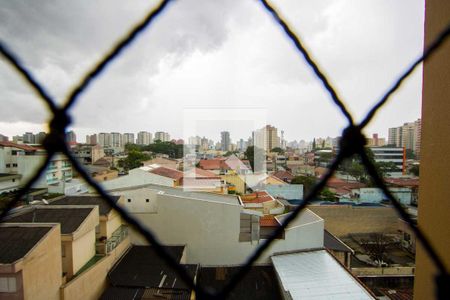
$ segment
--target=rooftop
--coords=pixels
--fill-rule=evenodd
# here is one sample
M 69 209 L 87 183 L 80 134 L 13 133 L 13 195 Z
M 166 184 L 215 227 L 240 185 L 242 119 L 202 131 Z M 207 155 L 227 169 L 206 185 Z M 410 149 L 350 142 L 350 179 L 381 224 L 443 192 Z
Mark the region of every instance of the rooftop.
M 117 195 L 122 191 L 133 190 L 145 188 L 159 192 L 166 195 L 174 196 L 179 197 L 183 197 L 197 200 L 214 202 L 235 205 L 241 205 L 236 195 L 227 195 L 211 193 L 203 192 L 197 192 L 185 191 L 184 189 L 164 186 L 152 184 L 145 184 L 147 185 L 135 186 L 127 188 L 112 189 L 108 191 L 110 191 Z
M 227 297 L 227 299 L 244 299 L 273 300 L 281 299 L 279 292 L 279 288 L 274 270 L 272 266 L 252 266 L 250 270 L 239 282 Z M 211 287 L 217 290 L 222 289 L 229 280 L 239 271 L 240 267 L 233 266 L 235 267 L 202 267 L 199 272 L 198 281 L 200 285 Z
M 173 299 L 190 299 L 191 291 L 189 287 L 180 279 L 175 271 L 163 260 L 159 257 L 151 246 L 133 246 L 112 269 L 109 274 L 109 281 L 110 285 L 100 299 L 156 299 L 160 298 Z M 168 246 L 164 249 L 179 263 L 184 252 L 184 246 Z M 198 265 L 182 265 L 192 277 L 196 276 L 198 269 Z
M 179 180 L 180 179 L 184 176 L 183 172 L 173 169 L 160 166 L 162 167 L 159 167 L 149 171 L 151 173 L 165 177 L 171 178 L 175 180 Z
M 182 288 L 187 288 L 183 281 L 180 280 L 176 280 L 176 274 L 172 268 L 168 266 L 166 262 L 156 254 L 156 252 L 152 246 L 132 246 L 131 248 L 113 268 L 109 275 L 111 285 L 116 286 L 124 286 L 145 287 L 149 288 L 154 287 L 158 287 L 161 282 L 163 287 Z M 178 262 L 180 262 L 184 250 L 184 246 L 168 246 L 164 249 Z M 166 280 L 162 281 L 163 277 L 166 277 Z
M 5 226 L 2 223 L 0 230 L 0 244 L 2 245 L 0 248 L 0 264 L 8 264 L 12 263 L 25 256 L 46 234 L 50 231 L 52 227 L 48 226 L 25 227 L 19 226 Z
M 19 144 L 9 141 L 0 141 L 0 146 L 7 147 L 12 147 L 20 149 L 26 151 L 34 151 L 38 150 L 37 148 L 24 144 Z
M 325 250 L 314 250 L 295 253 L 276 255 L 271 257 L 272 261 L 281 283 L 283 290 L 289 293 L 292 299 L 344 299 L 348 300 L 355 299 L 376 299 L 370 292 Z
M 279 170 L 281 171 L 277 171 L 272 174 L 275 177 L 279 178 L 281 180 L 285 181 L 289 181 L 293 179 L 294 178 L 293 174 L 287 171 L 285 171 Z
M 108 215 L 112 208 L 101 196 L 95 195 L 90 195 L 88 196 L 66 196 L 63 198 L 52 201 L 48 204 L 53 205 L 95 205 L 99 206 L 99 215 Z M 120 196 L 111 196 L 114 201 L 116 202 L 119 200 Z
M 93 208 L 77 208 L 73 207 L 69 208 L 57 208 L 49 207 L 35 206 L 30 209 L 26 208 L 14 215 L 6 218 L 3 222 L 8 223 L 57 223 L 61 224 L 61 234 L 69 234 L 77 230 L 86 218 L 91 212 Z
M 299 200 L 303 199 L 303 185 L 299 184 L 285 184 L 281 185 L 266 185 L 265 188 L 269 194 L 271 194 L 273 197 L 280 198 L 288 200 Z
M 273 215 L 265 215 L 260 218 L 260 226 L 263 227 L 276 227 L 280 226 L 280 224 L 275 218 Z
M 259 191 L 249 194 L 241 195 L 240 197 L 243 203 L 261 203 L 269 201 L 274 201 L 273 197 L 270 195 L 265 191 Z
M 331 250 L 345 252 L 349 252 L 353 253 L 354 252 L 351 248 L 338 238 L 326 230 L 324 230 L 324 247 Z

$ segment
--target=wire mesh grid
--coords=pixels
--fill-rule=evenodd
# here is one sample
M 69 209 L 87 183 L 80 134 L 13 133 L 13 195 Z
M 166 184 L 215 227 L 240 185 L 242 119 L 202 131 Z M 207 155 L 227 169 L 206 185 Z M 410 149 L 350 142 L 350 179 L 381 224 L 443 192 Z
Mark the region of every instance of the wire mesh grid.
M 450 23 L 416 61 L 396 80 L 392 86 L 372 108 L 360 123 L 356 123 L 344 104 L 327 78 L 305 48 L 298 37 L 268 0 L 260 0 L 263 7 L 281 28 L 310 67 L 329 95 L 333 102 L 340 110 L 347 120 L 348 126 L 343 132 L 337 155 L 329 167 L 328 171 L 312 189 L 301 204 L 297 207 L 271 235 L 268 239 L 264 240 L 222 290 L 214 291 L 207 287 L 196 284 L 187 272 L 164 248 L 150 228 L 147 228 L 129 214 L 111 198 L 109 194 L 95 181 L 91 177 L 70 151 L 65 142 L 65 133 L 67 126 L 71 123 L 69 111 L 83 93 L 105 69 L 107 65 L 111 63 L 132 43 L 137 39 L 140 33 L 149 28 L 152 23 L 168 6 L 170 0 L 163 0 L 140 21 L 90 70 L 85 75 L 77 86 L 72 90 L 64 104 L 60 106 L 50 97 L 45 88 L 7 47 L 5 41 L 0 41 L 0 50 L 4 58 L 24 80 L 42 99 L 52 113 L 53 117 L 49 124 L 50 131 L 42 144 L 47 152 L 46 159 L 33 176 L 7 205 L 0 216 L 0 222 L 37 181 L 46 168 L 55 153 L 60 152 L 66 155 L 75 169 L 87 183 L 117 211 L 126 222 L 144 236 L 146 241 L 150 243 L 157 253 L 169 266 L 173 268 L 184 282 L 195 291 L 197 299 L 225 299 L 249 271 L 252 265 L 281 233 L 320 192 L 337 169 L 344 159 L 359 155 L 363 164 L 376 186 L 381 189 L 390 201 L 401 218 L 406 221 L 431 259 L 438 271 L 435 282 L 438 299 L 450 299 L 448 288 L 450 282 L 449 275 L 442 261 L 429 240 L 422 231 L 413 221 L 397 199 L 392 194 L 364 150 L 366 141 L 362 131 L 369 123 L 378 111 L 389 99 L 414 70 L 419 65 L 430 57 L 444 42 L 450 34 Z

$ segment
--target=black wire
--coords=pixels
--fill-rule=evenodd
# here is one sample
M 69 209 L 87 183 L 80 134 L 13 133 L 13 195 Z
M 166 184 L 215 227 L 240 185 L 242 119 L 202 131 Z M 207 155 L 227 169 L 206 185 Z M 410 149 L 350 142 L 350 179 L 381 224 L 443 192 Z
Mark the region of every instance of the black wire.
M 429 58 L 443 43 L 450 33 L 450 26 L 438 37 L 424 53 L 396 82 L 393 86 L 369 112 L 359 126 L 354 126 L 352 117 L 323 73 L 313 60 L 296 35 L 268 1 L 261 0 L 262 4 L 271 14 L 303 56 L 339 108 L 350 124 L 349 128 L 345 130 L 341 142 L 341 149 L 325 176 L 316 185 L 306 197 L 302 204 L 297 207 L 272 234 L 269 239 L 265 240 L 257 250 L 247 259 L 246 263 L 230 281 L 223 290 L 214 295 L 204 287 L 196 285 L 188 273 L 166 251 L 153 233 L 119 206 L 113 200 L 89 175 L 73 156 L 64 141 L 64 132 L 71 119 L 65 113 L 76 101 L 94 79 L 104 71 L 107 65 L 119 56 L 124 49 L 131 44 L 140 33 L 146 29 L 149 25 L 164 9 L 171 0 L 161 2 L 156 8 L 151 10 L 147 16 L 131 30 L 129 34 L 118 43 L 84 78 L 81 82 L 70 94 L 64 107 L 58 108 L 46 91 L 23 66 L 13 53 L 7 50 L 3 43 L 0 43 L 0 49 L 2 54 L 6 59 L 25 80 L 43 99 L 55 117 L 50 124 L 51 130 L 44 146 L 48 153 L 45 161 L 33 176 L 18 193 L 15 199 L 9 202 L 0 216 L 1 221 L 7 214 L 28 191 L 44 172 L 53 155 L 58 151 L 65 153 L 75 168 L 80 174 L 97 192 L 107 202 L 132 226 L 138 230 L 155 249 L 156 253 L 169 264 L 189 287 L 195 290 L 199 299 L 226 298 L 233 289 L 249 271 L 252 265 L 266 250 L 275 239 L 300 213 L 306 206 L 321 190 L 343 160 L 355 153 L 359 153 L 366 168 L 375 183 L 388 197 L 399 214 L 410 226 L 441 273 L 436 283 L 441 289 L 448 280 L 449 276 L 444 265 L 429 241 L 418 226 L 414 226 L 413 222 L 401 205 L 390 192 L 364 152 L 361 129 L 368 124 L 380 107 L 384 105 L 390 97 L 419 64 Z
M 227 296 L 245 276 L 250 270 L 252 265 L 267 249 L 276 238 L 280 236 L 280 235 L 292 221 L 296 219 L 300 213 L 304 210 L 311 200 L 315 199 L 319 192 L 325 187 L 326 183 L 333 175 L 344 158 L 342 154 L 337 156 L 325 175 L 321 179 L 313 188 L 300 205 L 298 205 L 294 211 L 288 215 L 281 225 L 275 229 L 268 239 L 263 242 L 253 253 L 247 260 L 244 266 L 242 266 L 239 270 L 222 290 L 218 293 L 219 298 L 226 298 Z
M 397 199 L 395 198 L 387 187 L 382 178 L 378 173 L 375 167 L 369 159 L 364 149 L 359 152 L 363 164 L 377 187 L 381 189 L 391 202 L 393 206 L 402 219 L 407 222 L 408 226 L 411 228 L 418 239 L 439 270 L 443 274 L 447 273 L 445 266 L 432 246 L 430 241 L 425 235 L 414 223 L 414 222 L 410 216 L 405 210 Z
M 337 93 L 328 80 L 323 72 L 319 69 L 318 65 L 314 62 L 310 55 L 303 45 L 298 37 L 291 29 L 287 23 L 279 14 L 271 4 L 266 0 L 261 0 L 263 5 L 269 12 L 274 18 L 277 23 L 281 26 L 288 37 L 294 44 L 297 49 L 301 53 L 308 64 L 312 69 L 317 78 L 321 81 L 324 87 L 330 95 L 334 103 L 341 111 L 348 121 L 350 125 L 354 125 L 353 119 L 351 115 L 348 111 L 346 107 L 340 99 Z
M 158 6 L 151 10 L 147 16 L 140 22 L 124 37 L 118 42 L 114 48 L 109 51 L 94 67 L 94 68 L 85 75 L 80 83 L 74 89 L 70 94 L 66 103 L 64 106 L 64 110 L 68 110 L 77 100 L 80 94 L 82 94 L 92 81 L 104 71 L 107 65 L 117 58 L 122 52 L 126 47 L 130 46 L 140 33 L 142 33 L 152 22 L 157 16 L 161 14 L 171 0 L 162 0 Z
M 363 121 L 360 123 L 360 127 L 363 128 L 370 122 L 378 110 L 388 101 L 390 97 L 401 85 L 406 78 L 415 70 L 418 65 L 427 59 L 433 54 L 434 54 L 450 35 L 450 24 L 443 30 L 436 39 L 423 54 L 420 58 L 415 61 L 396 81 L 393 85 L 367 114 Z
M 9 50 L 4 43 L 0 41 L 0 52 L 6 59 L 15 69 L 17 73 L 21 75 L 23 78 L 31 87 L 42 99 L 47 105 L 54 115 L 57 110 L 57 108 L 54 102 L 50 96 L 45 90 L 41 84 L 39 84 L 30 71 L 27 70 L 20 61 L 14 54 L 14 53 Z

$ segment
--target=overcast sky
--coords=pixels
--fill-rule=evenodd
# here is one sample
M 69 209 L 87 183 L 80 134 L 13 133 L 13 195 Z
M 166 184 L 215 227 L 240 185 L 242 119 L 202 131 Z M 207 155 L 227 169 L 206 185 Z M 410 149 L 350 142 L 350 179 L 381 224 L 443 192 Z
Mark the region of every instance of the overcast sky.
M 339 136 L 346 122 L 292 44 L 257 0 L 178 0 L 170 5 L 149 29 L 136 40 L 79 99 L 72 111 L 74 118 L 73 128 L 82 142 L 86 133 L 109 132 L 168 131 L 172 137 L 182 137 L 184 121 L 189 110 L 209 110 L 216 115 L 217 111 L 250 110 L 266 111 L 267 122 L 285 131 L 286 140 L 310 139 L 314 137 Z M 335 86 L 357 120 L 361 119 L 371 106 L 390 86 L 395 78 L 421 53 L 423 45 L 424 0 L 334 0 L 330 1 L 284 0 L 273 2 L 296 32 Z M 15 52 L 58 102 L 64 101 L 70 89 L 105 52 L 155 5 L 157 1 L 112 1 L 0 0 L 0 40 Z M 0 60 L 0 133 L 9 136 L 29 131 L 37 132 L 46 128 L 44 124 L 50 117 L 43 104 L 5 61 Z M 419 119 L 421 112 L 421 67 L 414 74 L 375 119 L 365 133 L 387 137 L 387 128 Z M 230 130 L 232 140 L 249 137 L 254 114 L 243 114 L 241 123 L 225 114 L 217 122 L 198 120 L 197 133 L 219 141 L 221 130 Z

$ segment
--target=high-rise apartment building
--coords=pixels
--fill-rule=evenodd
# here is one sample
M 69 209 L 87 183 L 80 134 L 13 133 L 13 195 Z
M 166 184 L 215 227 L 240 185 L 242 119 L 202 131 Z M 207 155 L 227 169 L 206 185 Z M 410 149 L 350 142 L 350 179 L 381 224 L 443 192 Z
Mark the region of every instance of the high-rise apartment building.
M 111 147 L 112 145 L 112 141 L 111 134 L 109 133 L 99 133 L 98 136 L 98 144 L 103 147 Z
M 221 150 L 224 151 L 230 151 L 231 141 L 230 137 L 230 133 L 228 131 L 224 131 L 222 132 L 221 133 Z
M 65 136 L 67 144 L 68 143 L 76 143 L 77 141 L 75 132 L 72 130 L 67 132 L 66 131 L 66 136 Z
M 150 132 L 142 131 L 140 132 L 138 132 L 137 137 L 136 143 L 139 145 L 148 145 L 152 143 L 152 135 Z
M 34 135 L 34 140 L 36 144 L 42 144 L 46 136 L 46 133 L 44 132 L 40 132 Z
M 122 139 L 124 147 L 127 144 L 135 144 L 135 142 L 134 133 L 124 133 L 123 135 L 123 139 Z
M 111 135 L 111 146 L 116 148 L 123 147 L 122 138 L 122 134 L 117 132 L 112 132 Z
M 411 150 L 418 156 L 420 153 L 421 126 L 421 119 L 419 119 L 414 122 L 404 123 L 403 126 L 393 128 L 389 128 L 388 135 L 388 145 L 394 145 L 397 147 L 403 147 L 406 149 Z
M 166 142 L 170 141 L 170 135 L 166 132 L 156 132 L 155 134 L 155 138 L 153 139 L 158 140 L 160 140 L 162 142 Z
M 270 125 L 266 125 L 265 127 L 255 132 L 253 138 L 254 145 L 260 147 L 264 144 L 263 148 L 270 152 L 270 150 L 274 149 L 275 148 L 280 147 L 280 139 L 278 135 L 278 131 L 276 127 Z
M 27 132 L 23 134 L 23 143 L 28 144 L 34 144 L 35 142 L 34 134 L 31 132 Z
M 94 135 L 86 135 L 86 144 L 90 144 L 94 145 L 99 143 L 98 140 L 97 134 L 92 134 Z

